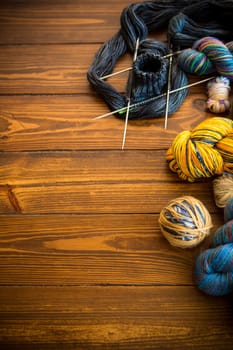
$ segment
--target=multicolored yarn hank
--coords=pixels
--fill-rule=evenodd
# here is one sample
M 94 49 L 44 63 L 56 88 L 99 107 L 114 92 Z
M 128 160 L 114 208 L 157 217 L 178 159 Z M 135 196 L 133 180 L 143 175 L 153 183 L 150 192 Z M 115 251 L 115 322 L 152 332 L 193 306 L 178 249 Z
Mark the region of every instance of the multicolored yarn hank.
M 197 259 L 194 274 L 195 282 L 202 291 L 210 295 L 217 296 L 221 296 L 233 292 L 233 198 L 231 198 L 227 204 L 224 211 L 225 220 L 225 224 L 218 229 L 213 236 L 212 247 L 202 252 Z
M 181 52 L 178 57 L 178 63 L 183 70 L 188 73 L 193 73 L 198 75 L 209 74 L 215 72 L 221 75 L 226 77 L 232 81 L 233 79 L 233 69 L 232 42 L 225 45 L 222 41 L 214 37 L 204 37 L 195 42 L 192 49 L 186 49 Z
M 178 174 L 181 179 L 193 182 L 199 179 L 211 177 L 215 175 L 220 175 L 224 172 L 233 173 L 233 121 L 227 118 L 213 117 L 202 122 L 191 131 L 184 131 L 177 135 L 166 154 L 166 158 L 172 171 Z
M 208 95 L 209 97 L 207 101 L 207 106 L 210 111 L 214 113 L 222 113 L 227 111 L 230 107 L 229 95 L 230 89 L 230 82 L 228 78 L 222 76 L 218 76 L 210 81 L 207 85 L 208 91 Z

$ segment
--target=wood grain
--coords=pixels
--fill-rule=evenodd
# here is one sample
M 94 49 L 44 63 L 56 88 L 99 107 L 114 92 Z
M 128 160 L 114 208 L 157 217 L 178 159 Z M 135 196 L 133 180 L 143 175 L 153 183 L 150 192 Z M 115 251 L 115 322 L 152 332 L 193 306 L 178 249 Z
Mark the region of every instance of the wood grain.
M 6 287 L 1 289 L 0 332 L 3 345 L 13 339 L 16 343 L 20 343 L 28 349 L 36 346 L 45 349 L 53 349 L 62 343 L 64 348 L 93 349 L 133 349 L 143 342 L 143 349 L 171 349 L 171 344 L 173 349 L 232 349 L 232 334 L 230 328 L 232 324 L 232 305 L 229 299 L 216 299 L 207 297 L 200 293 L 193 287 L 141 287 L 135 288 L 123 286 L 125 287 L 95 287 L 91 289 L 87 287 L 62 287 L 58 288 L 48 287 L 16 287 L 12 288 Z M 4 319 L 11 314 L 12 320 Z M 203 322 L 207 323 L 205 327 L 201 326 Z M 230 325 L 226 330 L 225 324 Z M 13 301 L 7 306 L 9 300 Z
M 39 51 L 36 45 L 4 46 L 4 50 L 0 50 L 0 77 L 1 81 L 0 90 L 1 94 L 72 94 L 89 94 L 94 92 L 90 86 L 87 80 L 87 72 L 93 61 L 95 55 L 101 46 L 97 44 L 90 45 L 86 44 L 72 45 L 73 44 L 59 45 L 41 45 Z M 124 73 L 109 79 L 109 83 L 112 84 L 119 93 L 125 92 L 127 81 L 128 73 Z M 129 67 L 132 59 L 127 52 L 116 64 L 113 71 L 117 71 L 124 68 Z M 198 91 L 196 86 L 191 91 Z
M 88 151 L 84 153 L 57 152 L 53 154 L 47 153 L 21 153 L 3 154 L 1 158 L 0 180 L 2 194 L 6 189 L 10 190 L 10 199 L 16 212 L 33 214 L 40 213 L 143 213 L 157 213 L 172 199 L 186 194 L 199 198 L 211 212 L 216 212 L 216 207 L 213 200 L 212 184 L 209 180 L 201 183 L 190 183 L 179 180 L 178 176 L 170 171 L 166 163 L 164 151 L 151 151 L 105 152 Z M 9 212 L 7 207 L 5 213 Z
M 40 50 L 35 46 L 30 45 L 14 46 L 5 46 L 4 50 L 0 50 L 0 77 L 1 81 L 0 94 L 53 94 L 90 93 L 90 89 L 87 83 L 86 73 L 98 48 L 98 45 L 84 45 L 48 45 L 40 46 Z
M 120 13 L 129 1 L 89 0 L 1 0 L 0 5 L 0 266 L 0 349 L 57 350 L 119 349 L 124 350 L 228 350 L 232 349 L 232 297 L 215 298 L 202 294 L 195 285 L 193 277 L 194 264 L 199 253 L 210 246 L 212 235 L 223 222 L 223 212 L 214 204 L 212 180 L 191 184 L 182 181 L 170 171 L 165 159 L 165 153 L 178 132 L 191 129 L 206 118 L 214 116 L 206 110 L 206 86 L 202 84 L 192 88 L 182 106 L 169 118 L 168 129 L 164 131 L 164 118 L 129 121 L 125 151 L 120 151 L 125 121 L 114 117 L 97 121 L 93 118 L 110 110 L 87 82 L 87 71 L 101 45 L 120 29 Z M 174 198 L 188 193 L 202 200 L 211 214 L 213 225 L 210 236 L 194 250 L 182 250 L 172 247 L 161 234 L 158 219 L 161 208 Z M 125 92 L 128 72 L 108 80 L 121 93 Z M 130 66 L 132 58 L 127 52 L 116 64 L 113 71 Z M 166 41 L 166 30 L 150 33 L 151 38 Z M 197 77 L 189 76 L 190 82 L 197 81 Z
M 146 214 L 122 214 L 120 215 L 71 215 L 7 216 L 1 217 L 0 247 L 1 255 L 1 283 L 10 285 L 19 284 L 50 285 L 64 284 L 68 285 L 79 284 L 113 284 L 134 285 L 161 284 L 170 285 L 179 284 L 193 285 L 192 271 L 195 260 L 200 251 L 208 247 L 210 238 L 206 239 L 205 243 L 193 250 L 182 251 L 171 247 L 162 235 L 158 223 L 158 215 Z M 211 233 L 223 222 L 220 214 L 212 216 L 214 226 Z
M 37 150 L 66 150 L 115 149 L 119 150 L 121 147 L 124 125 L 124 121 L 114 117 L 107 118 L 102 120 L 94 121 L 93 118 L 108 111 L 103 101 L 95 96 L 78 96 L 0 96 L 0 150 L 4 151 Z M 185 101 L 179 110 L 169 118 L 168 125 L 168 129 L 164 131 L 164 118 L 153 119 L 149 120 L 147 119 L 138 121 L 134 120 L 129 122 L 126 142 L 126 149 L 167 149 L 171 144 L 178 132 L 185 130 L 190 130 L 207 117 L 212 117 L 205 109 L 205 91 L 201 93 L 192 93 Z
M 118 0 L 118 2 L 98 0 L 98 4 L 95 0 L 85 0 L 85 7 L 82 2 L 73 0 L 72 1 L 58 0 L 42 1 L 34 0 L 33 2 L 26 0 L 16 1 L 18 0 L 1 0 L 1 7 L 0 36 L 0 44 L 15 44 L 68 43 L 93 43 L 107 40 L 119 30 L 120 26 L 120 22 L 119 17 L 124 7 L 128 6 L 128 0 Z

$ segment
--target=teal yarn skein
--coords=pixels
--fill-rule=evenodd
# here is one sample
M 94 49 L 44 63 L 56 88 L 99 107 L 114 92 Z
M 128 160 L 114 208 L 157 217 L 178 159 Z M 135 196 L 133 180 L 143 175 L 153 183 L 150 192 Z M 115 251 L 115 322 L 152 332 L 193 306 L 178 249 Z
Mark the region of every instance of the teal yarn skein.
M 195 282 L 199 288 L 201 290 L 207 294 L 215 296 L 222 296 L 233 292 L 233 198 L 231 198 L 224 209 L 224 216 L 225 224 L 219 228 L 218 228 L 213 237 L 211 248 L 204 251 L 198 256 L 195 266 L 194 273 Z
M 179 55 L 177 60 L 180 67 L 187 73 L 191 73 L 199 75 L 212 74 L 210 73 L 216 72 L 232 81 L 233 79 L 233 41 L 225 44 L 220 40 L 214 37 L 203 37 L 195 42 L 192 48 L 186 49 L 182 51 Z

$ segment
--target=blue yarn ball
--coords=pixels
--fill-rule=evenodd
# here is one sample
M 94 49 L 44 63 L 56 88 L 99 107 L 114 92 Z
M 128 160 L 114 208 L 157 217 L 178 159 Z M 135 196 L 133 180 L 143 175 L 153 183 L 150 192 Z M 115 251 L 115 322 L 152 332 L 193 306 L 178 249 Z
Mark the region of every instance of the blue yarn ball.
M 213 237 L 212 248 L 205 250 L 199 255 L 196 261 L 194 273 L 195 281 L 199 288 L 201 290 L 207 294 L 215 296 L 222 296 L 233 292 L 233 219 L 227 222 L 216 231 Z M 226 216 L 224 212 L 226 218 L 233 218 L 233 198 L 230 199 L 225 208 Z

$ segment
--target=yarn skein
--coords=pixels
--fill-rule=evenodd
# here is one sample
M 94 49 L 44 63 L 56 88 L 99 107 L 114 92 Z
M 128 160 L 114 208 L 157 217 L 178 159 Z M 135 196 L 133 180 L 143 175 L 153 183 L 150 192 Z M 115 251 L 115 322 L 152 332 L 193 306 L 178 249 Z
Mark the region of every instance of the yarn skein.
M 137 39 L 139 38 L 140 44 L 138 51 L 138 57 L 133 68 L 132 99 L 132 103 L 148 99 L 152 96 L 158 96 L 167 90 L 166 70 L 164 64 L 168 66 L 168 61 L 164 58 L 162 64 L 161 57 L 169 53 L 169 49 L 167 45 L 152 39 L 148 39 L 148 35 L 169 25 L 170 21 L 177 15 L 179 15 L 179 21 L 174 21 L 172 28 L 168 33 L 169 40 L 174 44 L 174 48 L 178 46 L 189 46 L 195 41 L 205 36 L 211 36 L 215 33 L 220 38 L 225 40 L 231 35 L 233 27 L 229 14 L 233 12 L 233 5 L 227 0 L 222 0 L 221 6 L 213 0 L 193 0 L 191 6 L 189 0 L 161 0 L 159 1 L 149 1 L 129 5 L 122 12 L 120 20 L 121 27 L 117 33 L 100 47 L 95 56 L 92 64 L 88 70 L 87 77 L 91 85 L 103 99 L 112 111 L 125 107 L 127 103 L 127 93 L 118 92 L 109 82 L 101 79 L 101 77 L 112 73 L 113 69 L 118 60 L 127 52 L 133 55 Z M 129 119 L 154 118 L 164 116 L 164 112 L 166 107 L 166 96 L 162 96 L 157 99 L 130 109 Z M 174 58 L 171 77 L 171 91 L 189 84 L 187 75 L 178 65 Z M 187 87 L 170 95 L 168 115 L 176 111 L 183 102 L 188 92 Z M 181 40 L 175 39 L 176 33 L 176 24 L 179 24 L 179 33 Z M 126 115 L 118 113 L 117 116 L 124 119 Z M 224 19 L 222 13 L 226 15 Z M 197 23 L 201 21 L 201 26 Z M 203 8 L 203 12 L 199 10 Z M 203 23 L 206 28 L 204 30 Z M 142 58 L 143 54 L 147 54 Z
M 204 37 L 194 42 L 192 49 L 185 49 L 179 54 L 177 59 L 178 63 L 183 70 L 188 73 L 193 73 L 199 75 L 209 74 L 214 72 L 218 72 L 218 74 L 228 78 L 229 80 L 233 81 L 233 58 L 231 50 L 232 48 L 232 42 L 229 43 L 229 48 L 220 40 L 214 37 Z
M 229 200 L 233 197 L 233 176 L 229 174 L 222 174 L 224 175 L 220 176 L 213 180 L 213 189 L 215 201 L 216 206 L 220 208 L 224 208 Z
M 222 175 L 224 172 L 233 174 L 233 121 L 227 118 L 214 117 L 203 121 L 191 131 L 183 131 L 176 136 L 172 144 L 167 151 L 166 156 L 170 169 L 177 174 L 183 180 L 193 182 L 199 179 L 211 177 L 215 175 Z
M 207 294 L 215 296 L 222 296 L 227 294 L 233 292 L 233 197 L 228 202 L 224 210 L 225 224 L 218 229 L 213 236 L 212 247 L 202 252 L 198 257 L 195 264 L 194 275 L 195 282 L 201 291 L 205 292 Z
M 169 242 L 172 245 L 181 248 L 192 248 L 196 246 L 203 241 L 205 237 L 209 235 L 212 224 L 210 215 L 203 203 L 194 197 L 190 196 L 184 196 L 173 200 L 166 206 L 161 210 L 159 218 L 159 222 L 160 228 L 164 236 Z
M 207 85 L 208 90 L 208 94 L 207 107 L 211 112 L 216 113 L 222 113 L 226 111 L 230 108 L 229 94 L 230 88 L 230 82 L 228 78 L 222 76 L 218 76 L 210 81 Z

